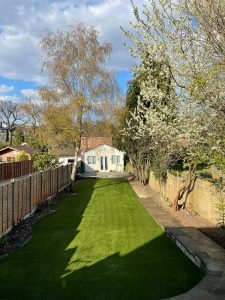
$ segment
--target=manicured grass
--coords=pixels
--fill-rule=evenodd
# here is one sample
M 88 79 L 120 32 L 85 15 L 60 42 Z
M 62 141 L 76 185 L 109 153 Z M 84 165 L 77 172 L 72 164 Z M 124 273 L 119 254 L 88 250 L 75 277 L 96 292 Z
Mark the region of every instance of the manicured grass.
M 44 299 L 54 300 L 71 299 L 157 299 L 169 297 L 186 291 L 198 283 L 202 276 L 200 272 L 165 235 L 163 231 L 139 202 L 135 194 L 126 180 L 120 179 L 87 179 L 78 182 L 76 188 L 76 195 L 62 197 L 59 202 L 59 208 L 57 212 L 39 221 L 33 228 L 33 238 L 29 243 L 4 260 L 0 261 L 0 299 L 27 299 L 31 300 Z

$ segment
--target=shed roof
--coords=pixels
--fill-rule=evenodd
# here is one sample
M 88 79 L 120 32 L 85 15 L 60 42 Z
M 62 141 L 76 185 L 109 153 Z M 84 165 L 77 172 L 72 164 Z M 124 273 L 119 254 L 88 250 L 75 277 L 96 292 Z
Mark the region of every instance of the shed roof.
M 32 155 L 36 153 L 38 153 L 36 152 L 38 151 L 33 148 L 27 145 L 23 146 L 8 146 L 2 149 L 0 149 L 0 155 L 4 153 L 6 153 L 12 151 L 19 151 L 17 152 L 23 151 L 31 155 Z

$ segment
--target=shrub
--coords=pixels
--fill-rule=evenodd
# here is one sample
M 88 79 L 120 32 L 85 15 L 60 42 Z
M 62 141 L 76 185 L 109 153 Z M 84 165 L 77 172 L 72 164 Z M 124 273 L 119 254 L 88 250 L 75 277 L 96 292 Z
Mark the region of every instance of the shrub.
M 212 173 L 208 171 L 203 170 L 198 172 L 198 177 L 202 179 L 206 179 L 210 181 L 212 181 L 213 177 Z
M 57 156 L 54 155 L 47 152 L 45 153 L 39 153 L 34 156 L 34 168 L 37 170 L 45 170 L 47 169 L 56 167 L 58 164 L 58 160 Z
M 17 161 L 24 161 L 29 160 L 30 157 L 29 156 L 23 149 L 22 152 L 21 150 L 17 156 Z
M 125 166 L 125 172 L 129 172 L 130 170 L 130 162 L 127 162 Z

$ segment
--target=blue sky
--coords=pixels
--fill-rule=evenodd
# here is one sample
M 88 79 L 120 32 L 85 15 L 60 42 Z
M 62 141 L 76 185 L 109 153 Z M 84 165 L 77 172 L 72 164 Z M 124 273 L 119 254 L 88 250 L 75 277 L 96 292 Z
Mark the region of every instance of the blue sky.
M 107 63 L 109 68 L 115 72 L 123 93 L 125 93 L 128 81 L 131 77 L 129 70 L 134 62 L 124 46 L 125 39 L 120 27 L 129 28 L 129 23 L 133 17 L 130 0 L 83 0 L 79 1 L 75 0 L 9 0 L 7 1 L 0 1 L 0 12 L 1 10 L 0 22 L 0 98 L 4 100 L 10 99 L 18 101 L 29 95 L 39 85 L 45 83 L 45 79 L 41 71 L 41 67 L 39 43 L 41 34 L 47 29 L 51 31 L 59 30 L 68 30 L 69 25 L 77 21 L 82 21 L 89 25 L 94 25 L 97 29 L 99 33 L 99 40 L 102 42 L 108 41 L 112 43 L 113 49 L 110 61 Z M 138 6 L 146 0 L 138 0 Z

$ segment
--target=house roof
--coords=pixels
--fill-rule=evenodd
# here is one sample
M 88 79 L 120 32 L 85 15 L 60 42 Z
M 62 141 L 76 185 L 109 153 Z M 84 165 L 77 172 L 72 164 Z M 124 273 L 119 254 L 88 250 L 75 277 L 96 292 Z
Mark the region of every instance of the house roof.
M 104 144 L 106 144 L 110 146 L 112 146 L 112 138 L 111 136 L 107 136 L 107 137 L 102 136 L 100 137 L 82 137 L 81 140 L 81 151 L 85 151 L 85 152 L 91 149 L 93 149 Z
M 57 156 L 74 156 L 75 154 L 75 149 L 73 148 L 57 148 L 59 149 L 54 149 L 50 152 L 53 154 Z
M 6 152 L 11 151 L 19 151 L 17 152 L 23 151 L 31 155 L 35 154 L 36 153 L 38 152 L 33 148 L 29 146 L 25 145 L 26 146 L 8 146 L 2 149 L 0 149 L 0 155 Z
M 98 147 L 102 145 L 107 145 L 112 147 L 112 137 L 82 137 L 81 140 L 81 145 L 80 150 L 78 153 L 79 156 L 82 153 L 89 151 Z M 74 157 L 75 152 L 75 148 L 61 148 L 55 149 L 57 148 L 53 149 L 52 149 L 51 153 L 60 157 L 61 156 L 70 156 Z

